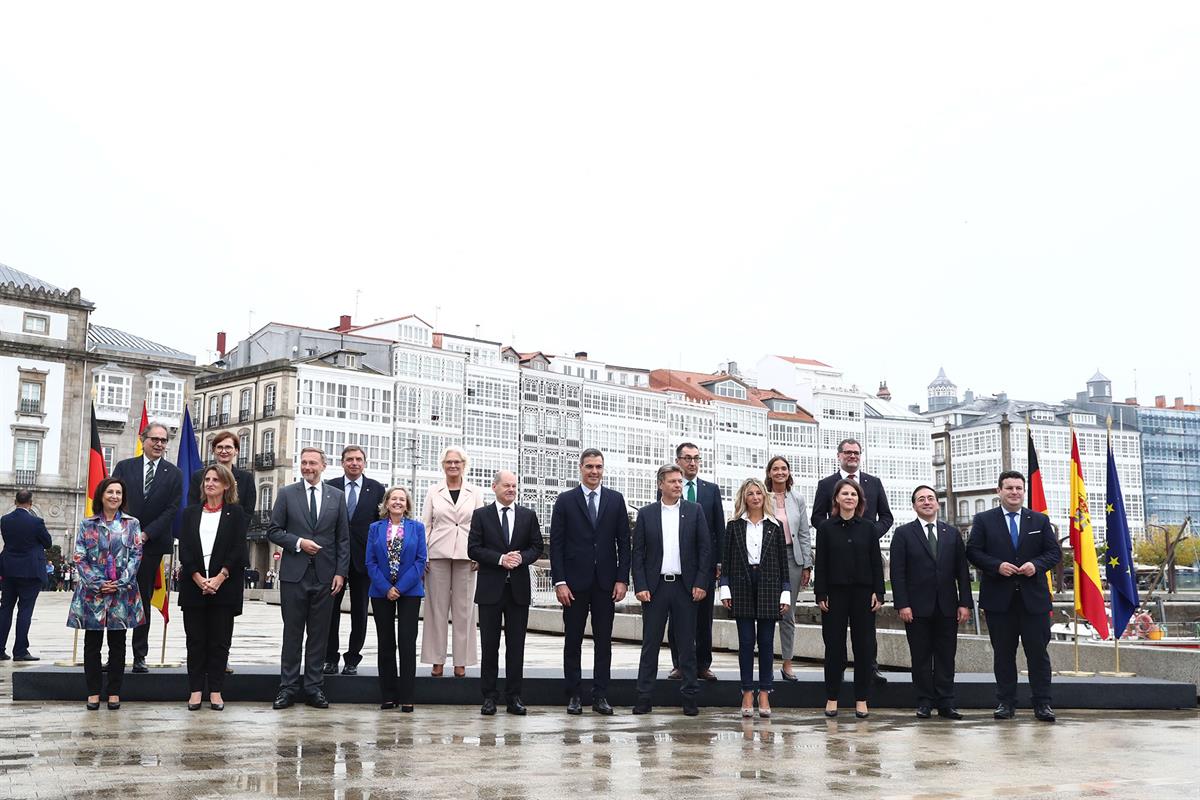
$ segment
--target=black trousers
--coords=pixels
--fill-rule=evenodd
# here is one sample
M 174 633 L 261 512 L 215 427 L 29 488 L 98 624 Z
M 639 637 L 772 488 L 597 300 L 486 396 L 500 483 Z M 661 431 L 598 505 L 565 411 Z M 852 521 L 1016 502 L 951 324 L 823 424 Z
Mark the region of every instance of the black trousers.
M 416 667 L 416 638 L 421 597 L 415 596 L 401 596 L 395 601 L 379 598 L 370 598 L 378 641 L 378 674 L 382 700 L 404 705 L 413 705 Z
M 955 662 L 958 626 L 955 617 L 947 617 L 936 613 L 932 616 L 914 617 L 913 622 L 906 624 L 905 629 L 910 651 L 912 667 L 912 678 L 919 706 L 925 705 L 938 708 L 955 707 L 954 688 Z
M 30 645 L 28 636 L 35 604 L 42 587 L 42 581 L 37 578 L 27 578 L 9 577 L 4 579 L 0 596 L 0 652 L 5 651 L 14 613 L 14 606 L 17 610 L 16 633 L 12 655 L 28 655 Z
M 582 678 L 581 649 L 589 614 L 591 619 L 594 654 L 592 700 L 602 697 L 606 698 L 611 670 L 611 638 L 615 610 L 611 585 L 602 586 L 594 582 L 588 591 L 576 593 L 572 605 L 563 608 L 564 630 L 564 670 L 565 686 L 568 697 L 580 695 Z
M 875 650 L 875 615 L 871 610 L 874 591 L 867 585 L 829 586 L 827 595 L 829 611 L 822 615 L 822 631 L 825 650 L 824 668 L 826 699 L 836 701 L 839 696 L 847 660 L 846 641 L 847 622 L 849 623 L 851 640 L 854 648 L 854 692 L 856 701 L 867 701 L 872 679 L 872 662 Z
M 993 664 L 997 687 L 998 702 L 1015 706 L 1018 675 L 1016 657 L 1018 640 L 1023 647 L 1027 663 L 1033 704 L 1051 704 L 1051 664 L 1047 649 L 1050 638 L 1050 619 L 1047 613 L 1030 614 L 1025 611 L 1019 596 L 1015 595 L 1008 612 L 985 611 L 993 653 Z
M 513 596 L 510 583 L 506 580 L 499 603 L 478 605 L 478 618 L 482 650 L 481 655 L 481 687 L 484 698 L 496 699 L 498 695 L 497 686 L 500 637 L 503 629 L 505 645 L 505 696 L 510 699 L 522 693 L 524 651 L 529 612 L 529 606 L 516 601 Z
M 96 695 L 100 694 L 103 678 L 101 663 L 101 649 L 105 630 L 85 630 L 84 635 L 84 671 L 89 695 Z M 123 682 L 126 659 L 126 629 L 108 629 L 107 633 L 108 643 L 108 694 L 119 696 Z
M 189 692 L 204 692 L 206 684 L 210 693 L 221 693 L 223 689 L 234 624 L 234 606 L 206 605 L 182 608 L 187 652 L 187 667 Z
M 135 660 L 145 660 L 148 653 L 148 640 L 153 609 L 150 602 L 154 589 L 154 584 L 163 556 L 159 554 L 144 554 L 136 576 L 145 616 L 145 623 L 134 628 L 132 638 L 132 652 Z
M 714 580 L 707 589 L 707 595 L 705 599 L 696 604 L 696 631 L 694 639 L 695 652 L 698 674 L 710 670 L 713 658 L 712 649 L 712 627 L 714 615 L 714 605 L 716 594 L 716 581 Z M 668 643 L 670 648 L 673 667 L 679 668 L 679 651 L 674 626 L 668 628 Z
M 360 572 L 351 567 L 348 575 L 346 587 L 343 591 L 349 593 L 351 604 L 350 612 L 351 630 L 347 650 L 344 655 L 344 663 L 349 666 L 357 666 L 362 660 L 361 652 L 366 638 L 368 610 L 368 591 L 370 584 L 369 576 L 364 572 Z M 333 597 L 325 662 L 337 665 L 339 659 L 341 606 L 342 594 Z
M 650 697 L 657 674 L 663 634 L 668 625 L 673 629 L 678 641 L 685 643 L 694 641 L 697 603 L 693 600 L 690 588 L 680 579 L 668 581 L 663 577 L 648 602 L 642 603 L 643 640 L 640 657 L 637 684 L 637 696 L 644 701 Z M 684 705 L 695 704 L 699 689 L 695 650 L 685 646 L 679 650 L 679 667 L 683 674 L 681 692 Z

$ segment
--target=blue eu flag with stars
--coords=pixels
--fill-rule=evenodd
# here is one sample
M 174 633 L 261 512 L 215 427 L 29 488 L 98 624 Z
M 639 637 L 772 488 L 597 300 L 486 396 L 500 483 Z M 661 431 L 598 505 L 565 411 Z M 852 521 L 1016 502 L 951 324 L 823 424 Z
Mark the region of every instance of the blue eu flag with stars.
M 1130 534 L 1117 469 L 1110 439 L 1107 454 L 1107 482 L 1106 499 L 1107 549 L 1104 555 L 1106 576 L 1110 591 L 1114 635 L 1118 638 L 1125 632 L 1128 621 L 1140 604 L 1133 562 Z

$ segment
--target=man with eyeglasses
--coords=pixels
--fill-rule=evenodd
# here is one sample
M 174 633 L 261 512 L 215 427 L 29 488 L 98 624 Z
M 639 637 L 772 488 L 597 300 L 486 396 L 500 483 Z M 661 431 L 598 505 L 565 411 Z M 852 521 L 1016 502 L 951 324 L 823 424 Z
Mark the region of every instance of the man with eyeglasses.
M 712 630 L 714 599 L 716 595 L 716 581 L 720 574 L 720 565 L 726 521 L 719 486 L 698 477 L 702 458 L 699 448 L 690 441 L 677 445 L 675 463 L 682 471 L 684 482 L 682 499 L 699 504 L 703 510 L 710 537 L 710 573 L 712 580 L 705 588 L 706 598 L 697 604 L 694 644 L 696 653 L 698 679 L 709 681 L 718 680 L 711 669 L 712 659 Z M 668 677 L 673 680 L 683 680 L 674 626 L 667 628 L 673 667 Z M 661 499 L 661 491 L 657 499 Z
M 169 432 L 163 424 L 151 421 L 141 433 L 143 455 L 118 462 L 111 477 L 122 479 L 126 487 L 127 514 L 138 519 L 141 524 L 143 552 L 137 575 L 139 590 L 144 608 L 150 610 L 150 601 L 163 556 L 172 552 L 174 541 L 172 527 L 183 497 L 183 477 L 181 471 L 163 457 L 169 438 Z M 151 613 L 146 613 L 144 625 L 134 628 L 132 637 L 133 673 L 146 673 Z
M 873 524 L 878 537 L 882 538 L 892 526 L 894 520 L 884 488 L 878 478 L 861 471 L 862 445 L 852 437 L 839 442 L 837 454 L 840 469 L 819 481 L 814 498 L 811 522 L 814 529 L 833 512 L 833 490 L 840 480 L 849 480 L 858 484 L 861 489 L 864 502 L 863 518 Z M 887 679 L 880 671 L 874 654 L 872 654 L 873 678 L 877 685 L 887 684 Z

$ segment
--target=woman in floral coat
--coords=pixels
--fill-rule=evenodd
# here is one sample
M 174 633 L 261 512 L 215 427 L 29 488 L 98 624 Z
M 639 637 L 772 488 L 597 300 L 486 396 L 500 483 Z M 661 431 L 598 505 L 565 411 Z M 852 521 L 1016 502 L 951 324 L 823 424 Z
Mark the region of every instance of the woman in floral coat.
M 142 537 L 139 520 L 123 514 L 126 503 L 125 483 L 120 479 L 106 478 L 97 485 L 92 501 L 96 515 L 81 522 L 76 538 L 74 562 L 78 577 L 78 585 L 73 596 L 67 622 L 68 627 L 84 630 L 84 669 L 89 695 L 86 708 L 93 711 L 99 708 L 102 677 L 100 652 L 105 630 L 108 637 L 108 709 L 115 710 L 120 707 L 120 691 L 124 674 L 127 630 L 143 623 L 145 616 L 136 578 L 142 555 Z

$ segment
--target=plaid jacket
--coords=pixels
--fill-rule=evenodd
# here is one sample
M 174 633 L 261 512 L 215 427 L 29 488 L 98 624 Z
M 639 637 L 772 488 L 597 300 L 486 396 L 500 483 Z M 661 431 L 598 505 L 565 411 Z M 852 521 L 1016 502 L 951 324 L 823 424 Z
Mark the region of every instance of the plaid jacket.
M 721 584 L 730 586 L 732 605 L 731 613 L 735 618 L 780 619 L 779 599 L 782 591 L 791 589 L 788 579 L 787 562 L 787 551 L 781 526 L 768 517 L 764 521 L 763 541 L 760 555 L 758 587 L 756 592 L 750 580 L 750 568 L 746 551 L 746 522 L 742 519 L 734 519 L 727 524 L 724 540 L 725 548 L 722 560 Z

